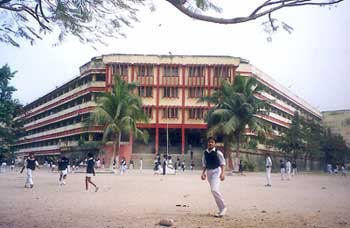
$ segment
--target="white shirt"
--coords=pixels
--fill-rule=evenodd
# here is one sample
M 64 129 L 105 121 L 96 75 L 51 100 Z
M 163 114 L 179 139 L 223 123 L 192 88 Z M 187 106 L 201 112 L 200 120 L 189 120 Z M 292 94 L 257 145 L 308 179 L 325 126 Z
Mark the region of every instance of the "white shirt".
M 291 170 L 291 162 L 289 161 L 287 161 L 286 165 L 286 169 L 289 170 Z
M 270 157 L 268 156 L 266 159 L 266 166 L 267 166 L 271 167 L 272 165 L 272 161 Z
M 220 150 L 217 150 L 217 154 L 219 159 L 220 166 L 223 166 L 221 165 L 225 166 L 225 160 L 223 154 Z M 202 160 L 202 166 L 205 167 L 206 167 L 206 162 L 204 153 L 203 152 Z M 212 147 L 212 151 L 211 149 L 209 152 L 207 148 L 204 152 L 207 151 L 208 153 L 212 153 L 211 152 L 216 150 L 215 146 L 213 149 Z

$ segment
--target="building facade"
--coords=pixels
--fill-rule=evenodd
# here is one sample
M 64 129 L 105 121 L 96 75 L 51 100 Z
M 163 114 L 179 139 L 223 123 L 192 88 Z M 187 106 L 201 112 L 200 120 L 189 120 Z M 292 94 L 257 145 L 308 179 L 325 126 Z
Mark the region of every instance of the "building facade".
M 166 153 L 181 155 L 187 154 L 189 150 L 200 150 L 207 144 L 203 141 L 207 127 L 204 121 L 205 114 L 212 106 L 207 103 L 198 101 L 200 97 L 212 94 L 214 90 L 218 89 L 222 79 L 232 82 L 237 75 L 254 77 L 265 86 L 265 91 L 256 95 L 262 99 L 270 99 L 275 101 L 271 105 L 270 114 L 263 116 L 258 116 L 271 124 L 276 135 L 283 130 L 288 128 L 295 111 L 299 111 L 300 115 L 320 121 L 322 116 L 320 112 L 276 82 L 270 77 L 252 65 L 246 60 L 237 57 L 225 56 L 179 56 L 111 54 L 93 58 L 87 63 L 80 67 L 80 75 L 24 107 L 24 112 L 17 117 L 25 121 L 26 136 L 20 139 L 15 147 L 17 156 L 22 156 L 30 152 L 45 156 L 66 153 L 83 152 L 101 150 L 98 144 L 102 138 L 102 128 L 98 127 L 87 129 L 83 127 L 83 122 L 96 105 L 96 98 L 100 93 L 110 91 L 113 86 L 114 75 L 120 75 L 122 79 L 131 82 L 137 81 L 139 84 L 136 92 L 142 99 L 145 111 L 150 121 L 146 124 L 139 123 L 139 127 L 148 129 L 151 138 L 147 145 L 125 134 L 122 138 L 121 153 L 129 160 L 132 155 Z M 107 145 L 102 147 L 105 152 L 103 156 L 109 159 L 110 147 Z M 258 145 L 261 150 L 266 149 L 264 145 Z
M 346 143 L 346 144 L 350 149 L 350 110 L 338 110 L 334 111 L 323 111 L 322 113 L 323 117 L 322 122 L 324 127 L 329 128 L 333 134 L 337 134 L 342 136 Z

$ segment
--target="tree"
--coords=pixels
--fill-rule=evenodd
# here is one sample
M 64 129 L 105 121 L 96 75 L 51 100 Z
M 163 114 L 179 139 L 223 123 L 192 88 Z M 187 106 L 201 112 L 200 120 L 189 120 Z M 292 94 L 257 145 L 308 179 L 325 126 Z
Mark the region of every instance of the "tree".
M 17 41 L 18 37 L 28 40 L 33 44 L 36 39 L 42 39 L 42 35 L 52 31 L 56 28 L 59 30 L 59 41 L 63 40 L 65 36 L 70 34 L 78 37 L 81 42 L 90 42 L 88 43 L 103 42 L 102 37 L 117 37 L 124 34 L 120 31 L 123 26 L 131 26 L 132 22 L 138 21 L 136 14 L 140 6 L 145 6 L 145 0 L 113 0 L 109 1 L 93 0 L 89 1 L 77 0 L 54 1 L 44 0 L 29 1 L 17 0 L 0 0 L 0 12 L 2 21 L 0 28 L 0 41 L 16 46 L 20 46 Z M 213 3 L 213 0 L 164 0 L 184 14 L 191 18 L 203 21 L 222 24 L 235 24 L 248 22 L 263 17 L 269 19 L 263 25 L 268 33 L 272 33 L 281 28 L 289 32 L 293 30 L 291 26 L 272 17 L 274 12 L 287 8 L 307 6 L 329 6 L 337 4 L 345 0 L 268 0 L 256 5 L 253 10 L 245 16 L 234 16 L 231 18 L 224 18 L 212 16 L 205 15 L 205 12 L 212 10 L 220 13 L 223 9 Z M 153 3 L 147 4 L 153 11 L 155 7 Z
M 16 72 L 15 70 L 13 73 L 8 65 L 4 65 L 4 66 L 0 68 L 0 162 L 3 156 L 9 158 L 11 149 L 10 146 L 14 144 L 14 143 L 20 136 L 22 124 L 19 120 L 14 120 L 15 114 L 18 113 L 22 106 L 19 101 L 12 98 L 13 92 L 17 90 L 12 86 L 9 85 L 10 80 L 15 76 Z
M 264 137 L 268 131 L 268 127 L 266 123 L 261 120 L 257 115 L 266 115 L 268 102 L 257 98 L 256 94 L 261 92 L 262 87 L 258 83 L 256 79 L 252 77 L 247 77 L 237 76 L 232 84 L 227 81 L 223 80 L 221 88 L 215 91 L 211 96 L 205 97 L 201 100 L 204 100 L 215 105 L 206 115 L 205 120 L 208 124 L 208 134 L 217 135 L 222 135 L 224 142 L 224 153 L 229 161 L 229 169 L 233 168 L 231 152 L 232 141 L 236 143 L 236 164 L 239 160 L 240 156 L 240 145 L 245 132 L 250 130 L 260 138 Z
M 339 165 L 344 164 L 347 162 L 350 155 L 350 149 L 347 147 L 345 142 L 341 135 L 339 135 L 331 133 L 330 129 L 326 129 L 325 132 L 324 136 L 322 139 L 321 144 L 321 148 L 324 153 L 325 159 L 325 163 L 328 164 L 333 164 L 333 165 L 337 164 Z
M 146 142 L 148 139 L 148 133 L 139 129 L 136 125 L 138 121 L 147 122 L 148 120 L 142 108 L 142 102 L 139 96 L 132 93 L 132 91 L 137 87 L 136 83 L 131 83 L 129 84 L 118 76 L 115 76 L 114 88 L 111 92 L 107 92 L 98 98 L 97 105 L 95 109 L 85 123 L 87 127 L 95 125 L 103 126 L 104 130 L 103 137 L 103 141 L 113 140 L 115 144 L 113 148 L 113 152 L 110 166 L 112 166 L 113 161 L 119 153 L 121 136 L 123 131 L 131 131 L 136 138 L 143 137 Z
M 302 130 L 301 119 L 298 112 L 295 112 L 289 129 L 279 137 L 275 138 L 273 144 L 278 148 L 290 155 L 294 159 L 295 159 L 300 156 L 304 147 L 304 143 L 303 134 Z

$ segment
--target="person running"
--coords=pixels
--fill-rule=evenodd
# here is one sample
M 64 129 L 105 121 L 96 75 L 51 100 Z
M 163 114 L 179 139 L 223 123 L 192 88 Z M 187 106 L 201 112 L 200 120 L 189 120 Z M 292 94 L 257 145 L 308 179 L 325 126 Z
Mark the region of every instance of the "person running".
M 266 154 L 266 170 L 267 184 L 264 186 L 268 187 L 271 187 L 271 175 L 272 161 L 269 154 Z
M 23 173 L 23 171 L 26 167 L 27 174 L 26 181 L 24 187 L 27 188 L 32 188 L 34 187 L 33 176 L 32 172 L 34 171 L 36 167 L 39 168 L 40 168 L 38 163 L 34 156 L 34 153 L 30 153 L 28 158 L 26 159 L 22 168 L 20 172 L 21 173 Z
M 219 212 L 214 216 L 218 217 L 222 217 L 226 214 L 227 208 L 224 202 L 223 196 L 220 191 L 219 186 L 220 188 L 220 181 L 224 181 L 225 177 L 224 171 L 225 161 L 224 157 L 221 151 L 217 150 L 215 146 L 216 142 L 215 137 L 209 137 L 207 141 L 208 147 L 203 153 L 202 160 L 203 170 L 201 176 L 201 180 L 208 180 L 211 190 L 213 196 L 217 205 Z
M 60 173 L 59 181 L 59 185 L 64 185 L 67 183 L 65 182 L 68 172 L 68 168 L 69 160 L 64 156 L 62 156 L 60 160 L 58 162 L 58 169 Z
M 95 188 L 95 192 L 97 192 L 99 188 L 96 184 L 91 181 L 92 176 L 95 176 L 95 168 L 94 170 L 95 162 L 92 153 L 88 153 L 87 168 L 85 181 L 86 191 L 88 191 L 88 187 L 89 183 L 93 185 Z

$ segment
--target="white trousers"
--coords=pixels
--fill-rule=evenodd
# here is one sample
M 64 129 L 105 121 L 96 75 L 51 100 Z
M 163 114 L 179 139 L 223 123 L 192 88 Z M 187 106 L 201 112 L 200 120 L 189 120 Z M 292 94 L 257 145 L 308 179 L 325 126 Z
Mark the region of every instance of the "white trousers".
M 290 180 L 291 178 L 291 170 L 287 168 L 286 171 L 287 175 L 287 179 Z
M 219 166 L 218 168 L 210 170 L 207 170 L 207 175 L 208 181 L 210 185 L 211 191 L 216 203 L 219 210 L 220 211 L 221 211 L 226 207 L 224 201 L 223 196 L 220 191 L 219 189 L 221 180 L 220 179 L 221 169 Z
M 284 180 L 285 172 L 285 168 L 281 168 L 280 170 L 281 176 L 281 180 Z
M 27 175 L 25 185 L 26 187 L 29 183 L 29 185 L 33 185 L 34 184 L 33 181 L 32 170 L 28 168 L 26 169 L 27 171 Z
M 271 185 L 271 167 L 267 168 L 266 169 L 266 175 L 267 181 L 267 185 Z

